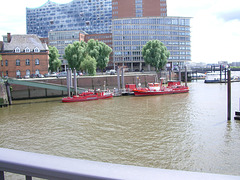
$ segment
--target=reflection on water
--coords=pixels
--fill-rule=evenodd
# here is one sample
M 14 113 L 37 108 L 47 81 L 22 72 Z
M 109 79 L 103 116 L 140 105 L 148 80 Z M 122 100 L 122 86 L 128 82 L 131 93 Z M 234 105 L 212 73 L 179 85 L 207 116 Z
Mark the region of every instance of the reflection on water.
M 226 104 L 226 90 L 227 86 L 224 84 L 204 84 L 202 80 L 189 84 L 190 92 L 186 94 L 178 94 L 158 96 L 140 97 L 119 97 L 107 100 L 85 102 L 65 104 L 60 102 L 62 98 L 29 100 L 23 101 L 14 101 L 14 105 L 7 108 L 0 109 L 0 137 L 0 147 L 15 149 L 61 156 L 122 164 L 161 168 L 235 175 L 240 175 L 240 156 L 239 152 L 240 142 L 240 121 L 227 121 Z M 235 112 L 239 107 L 240 83 L 232 83 L 232 120 Z

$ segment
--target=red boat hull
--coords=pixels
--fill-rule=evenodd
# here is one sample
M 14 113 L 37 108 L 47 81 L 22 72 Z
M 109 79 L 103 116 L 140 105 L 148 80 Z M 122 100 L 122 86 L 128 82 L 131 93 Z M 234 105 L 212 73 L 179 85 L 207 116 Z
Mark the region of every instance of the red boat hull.
M 66 103 L 73 102 L 79 102 L 88 101 L 95 100 L 104 99 L 108 99 L 113 97 L 112 94 L 102 95 L 104 94 L 87 94 L 89 95 L 84 95 L 69 97 L 62 98 L 62 102 Z
M 187 88 L 177 88 L 175 89 L 168 89 L 160 91 L 150 91 L 146 89 L 137 89 L 133 90 L 135 96 L 150 96 L 159 95 L 172 94 L 185 93 L 189 92 L 189 89 Z

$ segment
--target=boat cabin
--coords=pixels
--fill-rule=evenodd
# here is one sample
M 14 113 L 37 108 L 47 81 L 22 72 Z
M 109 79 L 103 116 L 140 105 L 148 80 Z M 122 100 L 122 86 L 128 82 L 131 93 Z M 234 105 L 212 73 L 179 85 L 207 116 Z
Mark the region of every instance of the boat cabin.
M 148 87 L 150 91 L 159 91 L 161 87 L 161 84 L 159 83 L 148 83 Z
M 168 81 L 168 86 L 176 86 L 181 85 L 180 81 Z
M 127 89 L 130 91 L 134 90 L 135 88 L 136 90 L 136 84 L 126 84 L 125 87 Z

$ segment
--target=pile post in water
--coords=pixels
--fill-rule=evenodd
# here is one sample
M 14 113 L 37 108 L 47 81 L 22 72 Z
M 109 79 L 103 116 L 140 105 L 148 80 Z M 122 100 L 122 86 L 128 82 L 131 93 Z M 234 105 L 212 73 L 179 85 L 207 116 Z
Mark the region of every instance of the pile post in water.
M 187 88 L 187 66 L 185 66 L 185 85 Z
M 73 71 L 74 75 L 74 91 L 76 96 L 78 94 L 77 89 L 77 79 L 76 75 L 77 77 L 76 71 L 75 67 Z
M 124 76 L 124 68 L 122 68 L 122 78 L 121 76 L 122 80 L 122 89 L 126 88 L 125 87 Z
M 227 96 L 227 100 L 228 108 L 227 106 L 228 118 L 227 116 L 228 120 L 231 120 L 231 71 L 232 70 L 228 69 L 228 81 Z
M 67 82 L 67 89 L 68 97 L 70 97 L 70 80 L 71 82 L 70 77 L 70 69 L 67 68 L 67 80 L 66 78 Z
M 179 64 L 178 68 L 179 66 L 179 80 L 181 83 L 181 68 Z
M 240 97 L 239 100 L 239 111 L 237 111 L 236 110 L 235 115 L 234 119 L 236 120 L 240 120 Z

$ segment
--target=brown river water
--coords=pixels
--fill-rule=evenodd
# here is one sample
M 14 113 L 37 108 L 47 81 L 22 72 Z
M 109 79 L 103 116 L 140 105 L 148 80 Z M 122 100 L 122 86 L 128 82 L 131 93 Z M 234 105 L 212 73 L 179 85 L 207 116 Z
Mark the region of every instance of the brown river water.
M 240 87 L 240 83 L 232 83 L 232 121 L 227 121 L 227 84 L 206 84 L 202 81 L 196 81 L 188 84 L 190 93 L 157 96 L 141 97 L 127 96 L 95 101 L 72 103 L 66 104 L 61 102 L 61 98 L 55 98 L 13 101 L 13 105 L 5 108 L 0 108 L 0 147 L 67 157 L 120 164 L 169 169 L 222 174 L 236 175 L 240 176 L 240 121 L 234 120 L 234 113 L 239 109 Z

